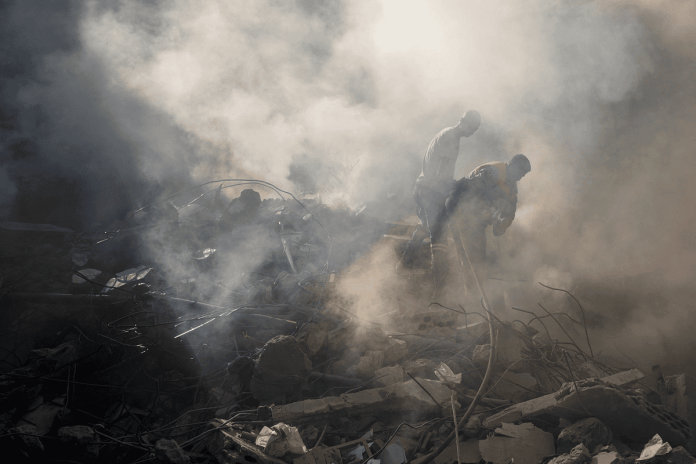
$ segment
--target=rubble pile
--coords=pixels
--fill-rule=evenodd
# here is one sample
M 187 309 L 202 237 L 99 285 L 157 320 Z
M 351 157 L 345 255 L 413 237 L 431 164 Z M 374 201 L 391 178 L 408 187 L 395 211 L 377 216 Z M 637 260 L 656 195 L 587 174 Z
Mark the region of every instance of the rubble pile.
M 401 234 L 383 220 L 347 209 L 328 208 L 319 201 L 263 200 L 250 188 L 230 202 L 223 201 L 222 186 L 185 201 L 160 203 L 135 212 L 97 236 L 47 225 L 0 223 L 2 331 L 0 389 L 0 437 L 7 462 L 390 464 L 511 463 L 693 463 L 695 410 L 688 376 L 664 377 L 657 367 L 657 387 L 646 386 L 645 374 L 636 369 L 618 369 L 568 339 L 552 338 L 544 319 L 533 313 L 529 322 L 501 320 L 478 312 L 419 303 L 417 285 L 403 287 L 415 304 L 399 305 L 384 318 L 366 320 L 355 314 L 337 288 L 347 267 L 385 235 L 390 240 Z M 423 274 L 416 268 L 402 278 L 416 280 Z

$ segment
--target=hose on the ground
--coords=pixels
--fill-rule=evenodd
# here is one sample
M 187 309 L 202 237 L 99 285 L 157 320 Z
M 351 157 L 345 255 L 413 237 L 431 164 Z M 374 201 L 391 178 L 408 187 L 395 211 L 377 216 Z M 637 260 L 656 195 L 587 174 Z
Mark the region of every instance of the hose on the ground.
M 459 428 L 465 426 L 472 414 L 476 406 L 483 396 L 484 393 L 491 376 L 495 359 L 497 341 L 494 335 L 491 313 L 491 308 L 486 294 L 481 284 L 476 271 L 470 259 L 466 248 L 458 234 L 450 227 L 455 243 L 464 253 L 486 307 L 487 316 L 489 327 L 490 344 L 491 346 L 487 368 L 481 384 L 475 396 L 464 415 L 455 428 L 439 447 L 434 451 L 424 457 L 418 464 L 429 464 L 451 444 Z

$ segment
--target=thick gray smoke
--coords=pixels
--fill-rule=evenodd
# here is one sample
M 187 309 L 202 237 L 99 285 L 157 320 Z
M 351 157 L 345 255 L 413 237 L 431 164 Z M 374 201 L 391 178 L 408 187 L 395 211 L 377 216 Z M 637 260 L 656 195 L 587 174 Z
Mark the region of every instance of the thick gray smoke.
M 694 264 L 694 196 L 696 97 L 694 58 L 696 6 L 689 2 L 532 1 L 528 2 L 379 1 L 211 1 L 205 2 L 124 0 L 117 2 L 16 2 L 3 5 L 0 152 L 0 189 L 3 216 L 62 225 L 105 220 L 181 186 L 220 177 L 256 177 L 296 191 L 320 191 L 324 201 L 349 204 L 385 199 L 388 192 L 409 195 L 424 152 L 434 133 L 456 122 L 469 107 L 479 109 L 484 122 L 475 135 L 463 141 L 455 178 L 465 175 L 480 163 L 525 153 L 532 161 L 533 171 L 521 181 L 518 216 L 511 230 L 491 244 L 502 276 L 570 288 L 579 277 L 666 270 L 683 280 Z M 687 317 L 684 306 L 672 305 L 671 320 Z M 634 339 L 635 327 L 622 332 L 622 340 Z M 651 339 L 658 346 L 670 333 Z

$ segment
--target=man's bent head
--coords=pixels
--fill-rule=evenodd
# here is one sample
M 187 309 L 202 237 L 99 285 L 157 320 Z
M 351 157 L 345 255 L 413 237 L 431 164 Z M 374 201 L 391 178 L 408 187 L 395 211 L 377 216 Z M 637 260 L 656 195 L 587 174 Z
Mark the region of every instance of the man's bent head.
M 531 163 L 525 155 L 521 154 L 516 154 L 507 164 L 507 178 L 512 181 L 516 182 L 520 180 L 525 174 L 531 171 Z
M 468 137 L 474 133 L 478 128 L 480 126 L 481 118 L 480 114 L 475 110 L 469 110 L 462 117 L 457 127 L 461 130 L 462 136 Z

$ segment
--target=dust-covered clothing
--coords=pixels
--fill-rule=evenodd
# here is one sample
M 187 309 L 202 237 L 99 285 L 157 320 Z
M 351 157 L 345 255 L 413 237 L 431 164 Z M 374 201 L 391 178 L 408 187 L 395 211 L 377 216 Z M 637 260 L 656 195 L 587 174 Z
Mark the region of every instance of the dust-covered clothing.
M 502 235 L 512 223 L 515 217 L 517 201 L 517 183 L 507 179 L 507 164 L 503 162 L 490 162 L 477 167 L 469 176 L 469 184 L 474 197 L 482 199 L 481 208 L 481 220 L 494 225 L 493 230 L 495 236 Z
M 462 234 L 465 247 L 472 262 L 481 263 L 486 260 L 486 227 L 492 224 L 494 236 L 502 235 L 515 218 L 517 199 L 517 187 L 516 182 L 507 180 L 507 164 L 502 162 L 493 162 L 479 166 L 467 177 L 463 178 L 456 182 L 446 201 L 446 207 L 449 219 L 454 227 Z
M 443 229 L 446 224 L 447 216 L 445 206 L 446 194 L 421 186 L 417 184 L 414 190 L 414 199 L 418 207 L 417 214 L 423 225 L 429 229 L 431 244 L 439 243 L 443 234 Z
M 447 195 L 454 183 L 454 173 L 456 161 L 459 153 L 459 144 L 461 133 L 458 129 L 451 127 L 442 130 L 432 139 L 424 156 L 422 164 L 422 171 L 416 182 L 419 185 L 441 193 Z

